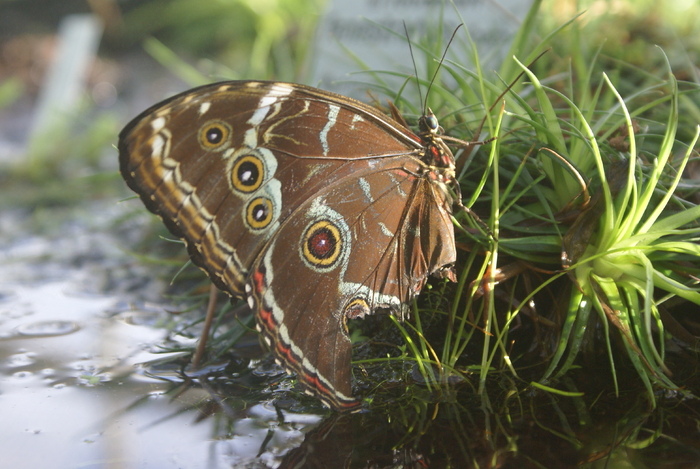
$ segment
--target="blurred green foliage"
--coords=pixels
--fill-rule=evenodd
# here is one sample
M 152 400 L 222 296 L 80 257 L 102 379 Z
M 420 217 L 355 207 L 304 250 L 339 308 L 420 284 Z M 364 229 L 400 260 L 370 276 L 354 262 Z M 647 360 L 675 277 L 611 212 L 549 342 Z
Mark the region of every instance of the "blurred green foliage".
M 216 0 L 204 2 L 194 2 L 186 0 L 157 0 L 147 2 L 131 11 L 124 18 L 124 37 L 128 40 L 139 40 L 152 35 L 177 52 L 194 58 L 215 60 L 234 71 L 235 75 L 227 78 L 274 78 L 280 80 L 301 80 L 308 61 L 309 44 L 316 24 L 325 6 L 325 0 Z

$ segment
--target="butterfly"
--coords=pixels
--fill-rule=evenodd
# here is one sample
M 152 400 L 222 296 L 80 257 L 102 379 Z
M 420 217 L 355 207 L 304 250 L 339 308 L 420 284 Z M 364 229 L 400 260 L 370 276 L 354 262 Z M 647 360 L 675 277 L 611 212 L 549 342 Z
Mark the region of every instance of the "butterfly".
M 257 328 L 279 363 L 296 375 L 307 391 L 337 411 L 354 411 L 361 405 L 351 390 L 351 344 L 348 333 L 348 320 L 363 317 L 382 308 L 404 319 L 408 303 L 420 292 L 431 274 L 453 280 L 456 255 L 452 208 L 459 200 L 454 156 L 440 136 L 441 130 L 431 111 L 420 119 L 418 133 L 412 132 L 398 115 L 390 118 L 373 107 L 348 97 L 299 84 L 259 81 L 229 81 L 197 87 L 152 106 L 130 122 L 119 135 L 120 173 L 150 211 L 160 216 L 171 232 L 184 240 L 193 263 L 203 269 L 216 286 L 234 297 L 244 297 L 256 315 Z

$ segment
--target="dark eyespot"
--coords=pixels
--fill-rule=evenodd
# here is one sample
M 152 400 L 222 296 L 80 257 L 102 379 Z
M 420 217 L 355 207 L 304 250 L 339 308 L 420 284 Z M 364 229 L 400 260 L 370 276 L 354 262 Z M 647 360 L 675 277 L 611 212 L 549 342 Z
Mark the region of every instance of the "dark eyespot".
M 348 302 L 343 311 L 345 318 L 351 319 L 362 318 L 367 315 L 371 312 L 369 305 L 366 299 L 362 297 L 357 297 Z
M 228 143 L 231 133 L 231 129 L 229 125 L 221 121 L 213 121 L 201 126 L 199 133 L 199 144 L 205 149 L 210 150 L 214 150 L 222 148 Z
M 237 176 L 242 185 L 247 186 L 247 187 L 256 185 L 260 178 L 259 166 L 255 163 L 250 161 L 245 161 L 240 164 L 237 169 Z
M 273 202 L 269 199 L 265 197 L 256 197 L 249 202 L 246 209 L 246 220 L 249 227 L 256 230 L 260 230 L 266 228 L 272 220 L 273 216 Z
M 322 220 L 313 224 L 306 230 L 302 240 L 303 245 L 301 251 L 307 262 L 317 267 L 324 268 L 332 267 L 336 263 L 343 248 L 343 242 L 340 231 L 337 226 L 328 220 Z
M 259 188 L 265 178 L 265 167 L 263 161 L 257 155 L 249 154 L 237 158 L 231 169 L 231 182 L 234 188 L 239 191 L 245 193 L 249 193 L 253 192 Z

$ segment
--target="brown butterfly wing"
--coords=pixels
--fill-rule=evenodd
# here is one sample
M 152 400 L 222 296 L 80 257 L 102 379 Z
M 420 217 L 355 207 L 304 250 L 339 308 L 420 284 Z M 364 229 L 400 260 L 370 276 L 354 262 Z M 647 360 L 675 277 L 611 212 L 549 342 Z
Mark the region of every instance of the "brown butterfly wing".
M 350 346 L 345 327 L 345 318 L 363 316 L 382 306 L 398 311 L 422 288 L 427 275 L 454 261 L 454 237 L 449 217 L 450 201 L 442 179 L 418 159 L 425 151 L 421 139 L 368 106 L 345 97 L 299 85 L 265 82 L 228 82 L 202 87 L 182 94 L 148 109 L 124 128 L 119 140 L 121 174 L 150 210 L 159 215 L 172 232 L 185 240 L 193 262 L 205 270 L 217 286 L 233 295 L 242 296 L 247 284 L 249 300 L 258 314 L 258 323 L 279 360 L 298 374 L 305 386 L 334 408 L 347 409 L 357 405 L 350 393 Z M 333 243 L 341 238 L 347 250 L 338 251 Z

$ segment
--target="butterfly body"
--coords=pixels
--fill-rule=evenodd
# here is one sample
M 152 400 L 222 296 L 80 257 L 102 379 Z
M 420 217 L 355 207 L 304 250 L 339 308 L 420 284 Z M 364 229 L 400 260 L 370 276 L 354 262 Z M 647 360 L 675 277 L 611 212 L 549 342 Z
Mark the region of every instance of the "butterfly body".
M 209 85 L 185 92 L 152 107 L 134 119 L 119 135 L 120 171 L 128 184 L 173 233 L 185 240 L 193 262 L 204 270 L 218 287 L 233 296 L 246 297 L 257 318 L 258 328 L 278 360 L 295 373 L 308 390 L 336 410 L 354 410 L 359 406 L 350 389 L 351 344 L 347 332 L 347 320 L 365 316 L 381 308 L 404 317 L 407 303 L 420 292 L 430 274 L 454 278 L 451 268 L 456 256 L 451 214 L 453 200 L 449 186 L 454 182 L 454 157 L 437 133 L 437 123 L 428 119 L 417 136 L 399 122 L 356 100 L 302 85 L 271 82 L 237 81 Z

